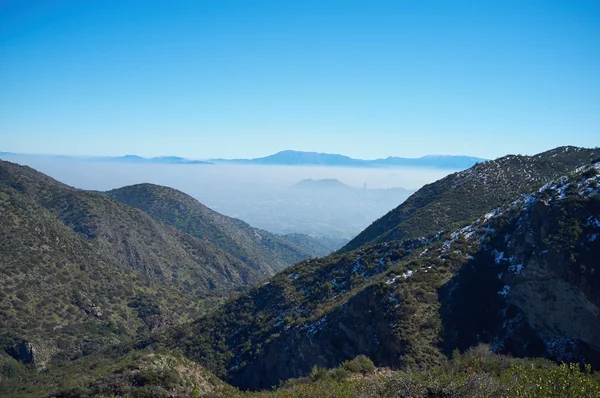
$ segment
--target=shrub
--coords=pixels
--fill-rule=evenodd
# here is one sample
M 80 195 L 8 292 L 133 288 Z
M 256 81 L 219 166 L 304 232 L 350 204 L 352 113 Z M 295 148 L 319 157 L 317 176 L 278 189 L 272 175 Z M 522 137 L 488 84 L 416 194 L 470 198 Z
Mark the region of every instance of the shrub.
M 346 361 L 342 363 L 341 367 L 349 372 L 354 373 L 364 373 L 362 374 L 373 373 L 375 370 L 375 366 L 371 359 L 364 355 L 360 355 L 352 360 Z
M 310 378 L 315 381 L 323 379 L 328 375 L 328 373 L 327 369 L 314 365 L 312 369 L 310 374 Z

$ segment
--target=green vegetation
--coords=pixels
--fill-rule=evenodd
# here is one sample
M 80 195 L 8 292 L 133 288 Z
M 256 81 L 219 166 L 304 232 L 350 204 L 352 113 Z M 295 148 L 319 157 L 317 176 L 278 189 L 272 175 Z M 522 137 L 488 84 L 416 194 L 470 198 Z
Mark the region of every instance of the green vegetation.
M 600 154 L 600 149 L 585 149 L 573 147 L 561 147 L 533 156 L 520 156 L 510 155 L 491 161 L 484 162 L 464 171 L 452 174 L 438 181 L 424 186 L 403 203 L 369 226 L 341 250 L 349 251 L 371 243 L 408 239 L 432 235 L 440 231 L 448 231 L 472 221 L 491 209 L 501 206 L 513 200 L 519 194 L 529 192 L 558 177 L 569 174 L 578 167 L 589 163 Z
M 237 397 L 284 397 L 288 398 L 301 397 L 361 397 L 365 398 L 394 397 L 418 398 L 423 397 L 500 398 L 525 397 L 529 398 L 568 397 L 586 398 L 597 397 L 600 393 L 600 374 L 591 372 L 589 366 L 582 370 L 578 365 L 566 364 L 558 365 L 541 360 L 516 359 L 491 353 L 488 347 L 476 347 L 462 355 L 458 354 L 450 361 L 442 365 L 425 370 L 419 369 L 400 371 L 391 371 L 387 369 L 377 369 L 372 372 L 348 371 L 344 366 L 329 370 L 319 369 L 306 378 L 289 380 L 273 392 L 244 393 L 227 391 L 222 396 Z
M 291 379 L 274 389 L 257 392 L 244 392 L 227 385 L 198 365 L 179 356 L 165 353 L 144 353 L 136 352 L 125 355 L 112 362 L 96 362 L 94 367 L 88 362 L 79 361 L 79 370 L 67 369 L 78 378 L 51 379 L 46 375 L 34 375 L 37 387 L 18 387 L 18 396 L 46 396 L 43 390 L 54 384 L 55 391 L 50 397 L 118 397 L 122 396 L 139 397 L 261 397 L 265 398 L 290 397 L 334 397 L 345 398 L 354 397 L 373 398 L 398 396 L 412 398 L 447 397 L 476 398 L 482 397 L 497 398 L 525 397 L 530 398 L 566 397 L 579 398 L 597 397 L 600 393 L 600 375 L 588 366 L 582 368 L 574 364 L 556 364 L 542 359 L 520 359 L 494 354 L 488 346 L 480 345 L 472 348 L 461 354 L 457 352 L 442 364 L 426 369 L 417 368 L 395 371 L 385 368 L 375 368 L 370 360 L 363 356 L 347 362 L 336 368 L 328 369 L 315 367 L 308 377 Z
M 33 344 L 35 354 L 32 360 L 42 369 L 52 358 L 65 360 L 108 346 L 128 342 L 158 328 L 197 318 L 216 306 L 225 294 L 261 278 L 239 260 L 206 242 L 181 232 L 154 220 L 138 210 L 113 201 L 101 194 L 73 189 L 29 168 L 6 162 L 0 162 L 0 334 L 8 336 L 17 344 Z M 12 346 L 3 345 L 2 349 L 15 351 Z
M 243 261 L 253 274 L 252 279 L 259 280 L 271 275 L 280 270 L 299 261 L 322 253 L 305 244 L 297 245 L 290 240 L 278 236 L 252 227 L 240 220 L 222 215 L 210 209 L 191 197 L 180 191 L 171 188 L 150 184 L 140 184 L 112 190 L 105 194 L 118 201 L 141 210 L 157 220 L 164 222 L 190 235 L 208 242 Z
M 0 164 L 0 374 L 1 396 L 180 396 L 334 396 L 493 397 L 598 396 L 599 376 L 588 368 L 520 357 L 542 357 L 565 363 L 600 365 L 599 345 L 600 272 L 597 261 L 600 250 L 600 178 L 597 168 L 585 167 L 540 189 L 541 179 L 525 179 L 537 188 L 522 194 L 516 166 L 529 175 L 557 172 L 553 158 L 570 168 L 590 151 L 561 148 L 532 158 L 507 157 L 500 163 L 505 176 L 511 169 L 515 182 L 495 198 L 461 191 L 466 184 L 485 179 L 501 173 L 487 161 L 461 176 L 463 183 L 447 189 L 440 197 L 453 198 L 460 191 L 465 203 L 503 202 L 450 224 L 452 228 L 440 230 L 439 225 L 418 227 L 435 232 L 420 238 L 376 242 L 322 258 L 304 260 L 251 288 L 242 287 L 259 278 L 255 263 L 240 260 L 183 230 L 193 231 L 197 215 L 190 213 L 172 222 L 178 230 L 101 194 L 74 190 L 32 170 L 4 162 Z M 469 206 L 443 212 L 454 217 Z
M 0 383 L 0 396 L 15 397 L 54 397 L 58 398 L 77 397 L 123 397 L 173 397 L 219 395 L 236 391 L 197 364 L 173 353 L 159 352 L 150 353 L 146 352 L 131 351 L 126 353 L 106 353 L 101 356 L 95 355 L 84 357 L 51 369 L 46 372 L 38 372 L 21 366 L 19 375 L 14 374 Z

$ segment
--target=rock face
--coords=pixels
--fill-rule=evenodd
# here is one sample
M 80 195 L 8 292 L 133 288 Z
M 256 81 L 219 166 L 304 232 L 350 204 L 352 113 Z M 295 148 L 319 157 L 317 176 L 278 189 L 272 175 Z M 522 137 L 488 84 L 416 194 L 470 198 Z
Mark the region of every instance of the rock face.
M 51 359 L 53 355 L 57 350 L 53 345 L 39 341 L 33 342 L 23 340 L 6 350 L 7 353 L 17 360 L 25 364 L 32 364 L 39 370 L 45 369 L 47 364 Z
M 530 196 L 524 210 L 517 219 L 502 226 L 481 249 L 490 257 L 489 266 L 467 264 L 441 293 L 442 313 L 446 324 L 444 341 L 447 351 L 455 347 L 465 348 L 484 339 L 492 343 L 495 350 L 523 356 L 544 356 L 561 361 L 580 361 L 598 363 L 600 348 L 600 279 L 599 275 L 600 237 L 600 203 L 596 172 L 592 171 L 588 178 L 582 176 L 543 187 L 535 196 Z M 474 298 L 480 305 L 473 305 Z M 478 323 L 477 318 L 487 321 Z
M 34 347 L 30 342 L 22 341 L 21 342 L 7 350 L 7 353 L 17 360 L 26 364 L 31 364 L 34 360 Z
M 344 360 L 351 359 L 360 354 L 366 355 L 381 365 L 392 365 L 398 360 L 389 354 L 402 352 L 402 348 L 395 339 L 389 338 L 380 340 L 380 336 L 391 336 L 390 320 L 392 320 L 387 312 L 375 310 L 382 299 L 385 300 L 384 295 L 379 294 L 373 289 L 367 289 L 332 312 L 303 326 L 285 331 L 274 343 L 266 346 L 263 354 L 255 361 L 235 372 L 230 380 L 232 384 L 255 390 L 268 388 L 283 380 L 303 376 L 309 373 L 314 365 L 331 368 L 340 364 L 340 357 Z
M 88 315 L 91 315 L 97 318 L 102 319 L 103 315 L 102 309 L 98 305 L 94 304 L 86 294 L 81 292 L 78 292 L 75 300 L 75 304 Z
M 597 275 L 599 243 L 595 237 L 599 231 L 592 221 L 600 214 L 600 202 L 595 199 L 574 200 L 569 203 L 559 204 L 554 201 L 549 203 L 539 199 L 536 203 L 528 223 L 529 232 L 513 238 L 512 245 L 521 253 L 526 250 L 525 245 L 538 249 L 524 259 L 521 273 L 507 276 L 506 280 L 511 286 L 511 293 L 507 296 L 509 304 L 514 305 L 527 315 L 527 323 L 535 330 L 546 344 L 547 350 L 561 358 L 564 354 L 556 344 L 571 343 L 562 341 L 566 335 L 572 342 L 580 342 L 600 352 L 600 295 Z M 565 211 L 569 221 L 565 224 Z M 560 242 L 566 238 L 573 241 Z

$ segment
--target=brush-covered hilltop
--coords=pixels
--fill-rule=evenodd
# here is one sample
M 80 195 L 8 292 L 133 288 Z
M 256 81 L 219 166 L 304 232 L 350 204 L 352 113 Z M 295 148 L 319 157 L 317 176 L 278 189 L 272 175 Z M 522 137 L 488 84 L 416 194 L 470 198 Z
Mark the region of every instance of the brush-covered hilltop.
M 0 161 L 0 327 L 2 353 L 43 369 L 52 359 L 64 359 L 93 352 L 101 348 L 130 341 L 158 328 L 197 318 L 233 291 L 257 283 L 289 265 L 322 252 L 312 252 L 309 246 L 302 247 L 277 236 L 252 228 L 243 222 L 220 215 L 180 192 L 164 187 L 145 185 L 125 188 L 105 194 L 74 189 L 30 168 Z M 110 196 L 132 203 L 149 213 L 113 200 Z
M 469 169 L 449 175 L 441 180 L 426 185 L 411 196 L 399 206 L 373 223 L 345 246 L 342 250 L 349 251 L 368 244 L 424 236 L 453 228 L 467 221 L 472 221 L 483 212 L 512 200 L 517 195 L 528 191 L 543 184 L 550 179 L 565 175 L 579 166 L 600 157 L 600 150 L 567 146 L 558 148 L 533 156 L 509 155 L 498 159 L 477 164 Z
M 252 227 L 241 220 L 225 216 L 205 206 L 187 194 L 172 188 L 151 184 L 139 184 L 109 191 L 106 193 L 110 198 L 143 211 L 152 217 L 192 236 L 209 242 L 244 261 L 250 267 L 265 277 L 270 276 L 286 267 L 306 258 L 323 253 L 323 251 L 312 251 L 305 246 L 298 245 L 285 238 Z
M 593 370 L 600 366 L 600 294 L 600 150 L 565 147 L 531 157 L 509 156 L 451 175 L 418 191 L 409 200 L 372 225 L 369 236 L 325 257 L 303 260 L 244 292 L 236 292 L 216 309 L 189 322 L 181 321 L 132 338 L 132 344 L 116 344 L 111 350 L 81 351 L 79 358 L 51 358 L 46 372 L 38 372 L 15 353 L 31 348 L 16 341 L 4 344 L 1 396 L 127 396 L 319 396 L 504 397 L 521 396 L 540 397 L 555 396 L 596 397 L 600 391 L 600 377 Z M 160 223 L 145 213 L 113 201 L 102 194 L 92 194 L 149 220 Z M 35 253 L 25 245 L 18 247 L 24 263 Z M 11 289 L 9 298 L 13 303 L 25 283 Z M 9 193 L 24 191 L 17 184 L 6 189 Z M 3 319 L 19 319 L 16 311 Z M 45 273 L 35 280 L 53 280 Z M 48 218 L 57 218 L 51 205 Z M 27 215 L 19 213 L 15 226 Z M 68 336 L 76 340 L 82 330 Z M 107 302 L 122 303 L 119 297 Z M 89 237 L 79 237 L 89 245 Z M 19 274 L 18 282 L 28 279 Z M 48 196 L 38 191 L 35 197 Z

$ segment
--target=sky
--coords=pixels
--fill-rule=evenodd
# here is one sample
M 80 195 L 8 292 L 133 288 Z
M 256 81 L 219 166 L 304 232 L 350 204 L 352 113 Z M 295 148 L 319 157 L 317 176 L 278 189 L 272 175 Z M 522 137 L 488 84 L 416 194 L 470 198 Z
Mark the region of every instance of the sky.
M 415 157 L 430 154 L 460 154 L 491 158 L 509 154 L 533 154 L 561 145 L 598 146 L 600 131 L 600 4 L 597 0 L 367 1 L 287 0 L 101 1 L 26 1 L 0 0 L 0 151 L 34 154 L 180 156 L 196 159 L 258 157 L 288 149 L 334 153 L 365 159 L 393 156 Z

